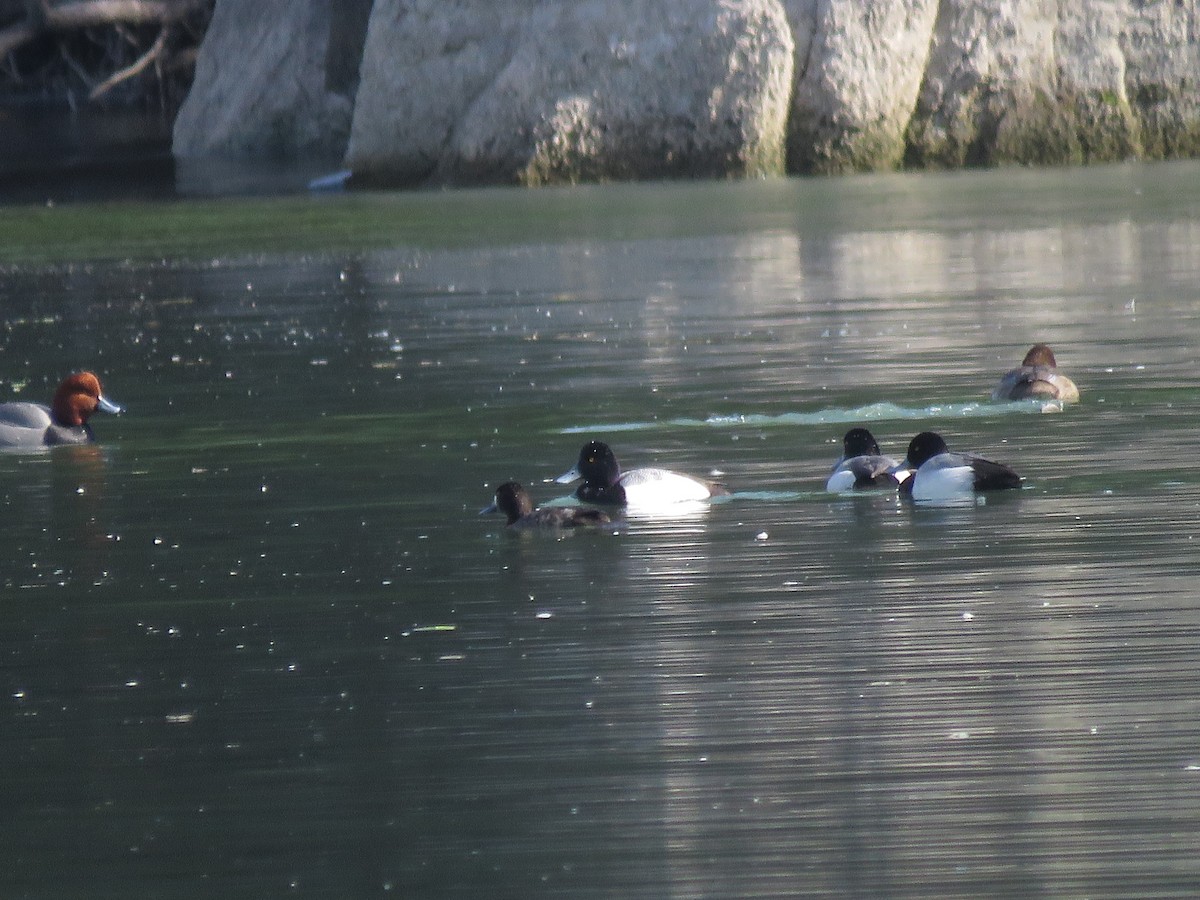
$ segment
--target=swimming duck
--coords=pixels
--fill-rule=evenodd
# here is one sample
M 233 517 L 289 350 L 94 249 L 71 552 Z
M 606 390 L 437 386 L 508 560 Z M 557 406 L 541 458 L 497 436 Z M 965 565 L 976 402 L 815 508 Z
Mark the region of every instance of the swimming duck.
M 582 447 L 576 466 L 556 479 L 557 483 L 568 484 L 582 478 L 583 482 L 575 492 L 574 497 L 586 502 L 619 505 L 650 506 L 706 500 L 713 496 L 729 494 L 723 485 L 704 481 L 672 471 L 658 468 L 637 468 L 622 473 L 615 456 L 607 443 L 592 441 Z
M 1020 366 L 1005 373 L 992 393 L 992 400 L 1019 400 L 1031 398 L 1056 399 L 1065 402 L 1077 402 L 1079 398 L 1078 388 L 1070 378 L 1058 372 L 1055 356 L 1050 347 L 1042 342 L 1033 346 L 1025 356 Z
M 480 515 L 503 511 L 507 518 L 507 526 L 513 529 L 594 527 L 609 524 L 612 520 L 606 512 L 592 508 L 570 507 L 555 507 L 534 509 L 531 497 L 519 482 L 506 482 L 496 489 L 493 503 L 481 510 Z
M 914 473 L 900 485 L 900 493 L 918 501 L 963 499 L 971 496 L 974 492 L 1016 488 L 1020 488 L 1023 479 L 1008 466 L 965 453 L 950 452 L 942 436 L 932 432 L 922 432 L 914 437 L 909 445 L 906 458 L 901 465 Z
M 883 455 L 871 431 L 857 426 L 846 432 L 843 441 L 843 454 L 836 462 L 826 484 L 826 491 L 839 493 L 870 488 L 894 488 L 909 476 L 908 470 L 899 468 L 896 459 Z
M 87 420 L 98 410 L 114 414 L 122 412 L 122 408 L 106 399 L 102 394 L 99 379 L 92 372 L 81 372 L 69 376 L 62 381 L 56 390 L 50 407 L 33 402 L 8 402 L 0 404 L 0 448 L 35 448 L 60 444 L 83 444 L 96 440 Z

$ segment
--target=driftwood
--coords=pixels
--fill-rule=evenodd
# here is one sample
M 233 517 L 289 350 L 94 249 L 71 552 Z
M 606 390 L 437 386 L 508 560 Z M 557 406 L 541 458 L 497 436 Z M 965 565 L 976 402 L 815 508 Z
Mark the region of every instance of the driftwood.
M 215 0 L 70 0 L 56 4 L 46 0 L 0 0 L 0 64 L 6 65 L 12 81 L 22 81 L 17 60 L 19 52 L 46 36 L 58 42 L 59 67 L 70 71 L 83 85 L 92 101 L 154 66 L 161 80 L 164 73 L 177 71 L 194 63 L 198 35 L 194 26 L 198 19 L 203 27 Z M 87 35 L 92 55 L 100 58 L 84 62 L 77 59 L 71 44 L 74 34 Z M 190 28 L 190 32 L 180 41 L 179 30 Z M 19 7 L 25 15 L 19 18 L 14 14 Z M 107 37 L 97 37 L 97 32 L 108 32 Z

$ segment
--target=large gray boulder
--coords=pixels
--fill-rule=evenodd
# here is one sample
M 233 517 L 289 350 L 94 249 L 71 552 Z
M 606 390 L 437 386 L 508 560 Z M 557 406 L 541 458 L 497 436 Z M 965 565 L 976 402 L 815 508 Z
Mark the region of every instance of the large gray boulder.
M 198 62 L 194 87 L 175 125 L 177 158 L 343 158 L 364 184 L 537 183 L 631 178 L 756 175 L 784 170 L 805 173 L 1016 163 L 1068 163 L 1200 155 L 1200 0 L 870 0 L 374 0 L 220 0 Z
M 491 182 L 526 184 L 672 176 L 732 176 L 782 172 L 793 59 L 792 36 L 778 0 L 576 0 L 571 3 L 531 0 L 376 0 L 368 31 L 347 160 L 357 179 L 370 183 Z
M 174 123 L 173 154 L 180 159 L 229 158 L 237 159 L 296 158 L 307 156 L 341 157 L 348 139 L 362 40 L 371 0 L 218 0 L 197 60 L 194 84 Z
M 795 37 L 796 58 L 794 90 L 788 136 L 789 170 L 830 174 L 856 170 L 889 169 L 901 164 L 905 150 L 905 131 L 913 112 L 925 69 L 939 0 L 784 0 Z
M 910 158 L 921 164 L 955 166 L 1006 161 L 1062 162 L 1075 153 L 1076 129 L 1082 125 L 1080 101 L 1087 102 L 1093 84 L 1103 90 L 1110 86 L 1111 75 L 1087 70 L 1105 51 L 1090 41 L 1059 42 L 1058 34 L 1088 30 L 1098 39 L 1106 29 L 1118 29 L 1114 6 L 1099 12 L 1100 19 L 1090 27 L 1075 19 L 1060 20 L 1060 7 L 1074 0 L 1010 0 L 983 2 L 952 1 L 942 4 L 930 37 L 931 47 L 920 97 L 909 128 Z M 1087 62 L 1058 54 L 1070 44 L 1075 53 L 1087 53 Z M 1076 74 L 1086 75 L 1083 83 L 1076 83 Z
M 1005 163 L 1071 163 L 1113 160 L 1136 156 L 1156 158 L 1195 154 L 1200 148 L 1200 48 L 1195 0 L 1172 3 L 1111 2 L 1102 4 L 1087 0 L 950 0 L 943 2 L 933 33 L 923 86 L 908 130 L 908 160 L 914 164 L 951 166 Z
M 1196 0 L 1148 4 L 1130 0 L 874 0 L 784 0 L 795 36 L 796 76 L 789 128 L 789 171 L 828 172 L 893 168 L 899 165 L 947 167 L 1013 162 L 1059 164 L 1200 154 L 1200 29 Z

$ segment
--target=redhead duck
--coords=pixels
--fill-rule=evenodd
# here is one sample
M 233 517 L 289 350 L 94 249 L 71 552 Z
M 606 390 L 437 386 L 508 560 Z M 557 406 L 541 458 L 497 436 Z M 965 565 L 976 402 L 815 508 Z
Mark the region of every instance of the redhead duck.
M 597 509 L 574 507 L 557 507 L 534 509 L 531 498 L 523 486 L 516 482 L 507 482 L 497 487 L 493 503 L 481 510 L 480 515 L 502 512 L 507 516 L 507 526 L 514 529 L 594 527 L 609 524 L 611 520 L 607 513 Z
M 1056 399 L 1065 402 L 1077 402 L 1079 398 L 1078 388 L 1070 378 L 1058 372 L 1054 353 L 1047 344 L 1040 343 L 1033 346 L 1025 356 L 1020 366 L 1005 373 L 992 393 L 992 400 L 1020 400 L 1032 398 Z
M 615 456 L 608 445 L 599 441 L 592 441 L 582 447 L 576 466 L 556 479 L 557 483 L 568 484 L 582 478 L 583 482 L 573 495 L 580 500 L 593 503 L 650 507 L 668 504 L 707 500 L 711 497 L 728 494 L 728 490 L 722 485 L 659 468 L 637 468 L 622 473 Z
M 82 444 L 91 442 L 95 439 L 88 420 L 98 410 L 114 414 L 122 412 L 122 408 L 106 399 L 102 394 L 99 379 L 92 372 L 81 372 L 69 376 L 61 382 L 55 393 L 50 407 L 30 402 L 9 402 L 0 404 L 0 447 L 30 449 L 61 444 Z
M 826 484 L 826 491 L 838 493 L 875 488 L 894 488 L 908 477 L 909 471 L 899 468 L 896 459 L 883 455 L 872 433 L 865 428 L 858 427 L 848 430 L 843 439 L 843 454 L 836 462 Z
M 1023 480 L 1016 472 L 1006 465 L 994 462 L 966 453 L 950 452 L 942 436 L 932 432 L 922 432 L 914 437 L 909 445 L 906 458 L 900 466 L 914 473 L 901 484 L 900 493 L 918 501 L 966 499 L 981 491 L 1020 488 Z

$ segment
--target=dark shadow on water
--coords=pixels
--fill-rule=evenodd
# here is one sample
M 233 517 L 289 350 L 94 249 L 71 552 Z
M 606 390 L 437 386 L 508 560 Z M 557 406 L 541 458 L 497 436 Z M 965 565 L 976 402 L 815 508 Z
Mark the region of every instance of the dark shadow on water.
M 310 182 L 341 168 L 338 157 L 315 157 L 302 160 L 175 160 L 171 151 L 172 122 L 160 113 L 135 110 L 56 109 L 0 106 L 0 205 L 103 202 L 126 200 L 164 200 L 182 197 L 255 196 L 306 193 Z
M 154 199 L 174 196 L 174 167 L 170 152 L 171 124 L 162 115 L 134 110 L 111 110 L 107 111 L 0 107 L 0 204 L 14 204 L 109 201 L 119 199 Z
M 176 194 L 183 197 L 226 196 L 260 196 L 305 193 L 311 183 L 340 169 L 340 159 L 318 157 L 302 160 L 276 160 L 180 159 L 175 161 Z

